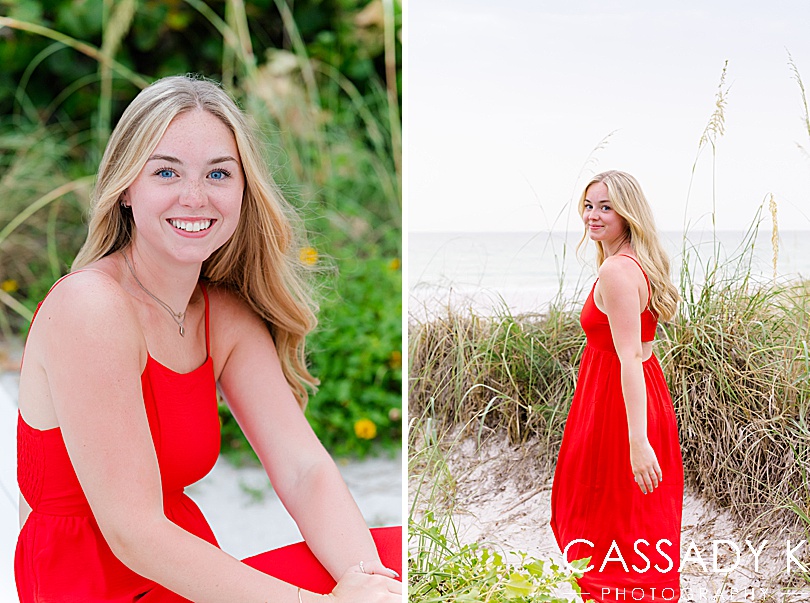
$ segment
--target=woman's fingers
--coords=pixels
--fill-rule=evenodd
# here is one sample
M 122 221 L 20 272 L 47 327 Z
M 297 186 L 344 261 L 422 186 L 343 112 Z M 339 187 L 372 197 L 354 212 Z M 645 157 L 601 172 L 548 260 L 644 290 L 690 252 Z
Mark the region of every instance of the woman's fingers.
M 644 473 L 639 473 L 636 477 L 636 481 L 640 488 L 642 493 L 646 494 L 652 492 L 653 488 L 651 479 L 649 478 L 648 474 Z
M 345 571 L 355 573 L 361 573 L 371 575 L 380 575 L 395 579 L 399 578 L 399 574 L 394 570 L 387 567 L 378 562 L 368 562 L 362 561 L 356 565 L 350 567 Z
M 360 565 L 350 567 L 341 578 L 332 593 L 337 603 L 385 603 L 402 601 L 402 583 L 382 574 L 371 574 L 360 571 Z M 368 569 L 364 563 L 364 570 Z
M 399 578 L 399 574 L 395 571 L 392 569 L 386 567 L 382 567 L 381 571 L 379 573 L 388 577 L 395 579 Z
M 631 440 L 630 445 L 630 460 L 634 478 L 642 493 L 647 494 L 652 492 L 659 486 L 662 481 L 662 472 L 655 452 L 647 439 L 642 440 Z
M 660 468 L 656 462 L 654 467 L 645 471 L 639 471 L 635 476 L 635 480 L 644 494 L 652 493 L 662 482 L 662 473 Z

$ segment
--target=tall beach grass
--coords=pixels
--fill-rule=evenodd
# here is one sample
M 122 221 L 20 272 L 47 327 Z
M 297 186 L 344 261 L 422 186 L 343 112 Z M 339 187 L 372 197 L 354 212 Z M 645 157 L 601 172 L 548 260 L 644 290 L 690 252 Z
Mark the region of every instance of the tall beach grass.
M 660 360 L 676 411 L 687 484 L 712 503 L 731 512 L 749 536 L 784 532 L 802 537 L 810 528 L 810 281 L 777 277 L 778 240 L 777 201 L 768 196 L 736 250 L 723 250 L 716 234 L 708 253 L 691 244 L 688 232 L 684 235 L 680 265 L 674 275 L 683 299 L 673 321 L 659 325 L 654 351 Z M 413 417 L 409 441 L 411 520 L 419 527 L 411 530 L 410 553 L 416 560 L 435 551 L 434 538 L 424 539 L 429 530 L 452 536 L 452 478 L 441 458 L 461 438 L 473 438 L 480 443 L 485 432 L 504 431 L 515 446 L 529 442 L 538 455 L 535 482 L 550 478 L 555 464 L 586 338 L 579 324 L 579 303 L 559 296 L 540 313 L 515 315 L 505 306 L 488 316 L 450 309 L 424 321 L 411 317 L 408 332 L 409 360 L 409 416 Z M 711 117 L 698 145 L 698 156 L 709 147 L 713 175 L 717 141 L 724 131 L 727 93 L 725 64 Z M 758 278 L 752 267 L 758 230 L 770 222 L 773 277 Z M 800 78 L 791 58 L 790 65 L 805 97 Z M 810 135 L 810 122 L 805 101 L 805 121 Z

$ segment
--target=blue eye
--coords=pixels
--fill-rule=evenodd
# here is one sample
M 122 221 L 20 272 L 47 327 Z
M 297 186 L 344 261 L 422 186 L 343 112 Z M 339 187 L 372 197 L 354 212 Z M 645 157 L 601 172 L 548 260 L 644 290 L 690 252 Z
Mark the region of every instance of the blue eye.
M 210 173 L 209 177 L 214 180 L 223 180 L 231 174 L 225 170 L 220 169 L 219 170 L 215 170 Z
M 172 178 L 175 174 L 174 170 L 170 168 L 161 168 L 153 173 L 163 179 L 168 179 Z

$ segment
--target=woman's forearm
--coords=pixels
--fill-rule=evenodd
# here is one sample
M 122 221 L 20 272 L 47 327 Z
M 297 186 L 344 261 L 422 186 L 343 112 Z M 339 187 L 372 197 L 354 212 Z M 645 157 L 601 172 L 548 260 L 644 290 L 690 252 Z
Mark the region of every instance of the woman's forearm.
M 135 537 L 114 544 L 113 549 L 117 556 L 133 571 L 197 603 L 232 603 L 236 601 L 248 603 L 298 603 L 297 587 L 260 572 L 242 563 L 216 547 L 186 531 L 164 518 L 152 526 L 141 526 Z M 307 600 L 313 600 L 316 595 L 310 594 Z
M 622 391 L 627 415 L 628 429 L 628 436 L 630 440 L 647 440 L 647 403 L 643 369 L 641 358 L 635 357 L 621 361 L 621 379 Z
M 350 567 L 362 562 L 379 561 L 379 555 L 366 523 L 337 468 L 332 459 L 327 457 L 324 461 L 315 464 L 301 475 L 298 483 L 288 495 L 282 497 L 288 510 L 295 520 L 308 546 L 322 564 L 336 580 Z

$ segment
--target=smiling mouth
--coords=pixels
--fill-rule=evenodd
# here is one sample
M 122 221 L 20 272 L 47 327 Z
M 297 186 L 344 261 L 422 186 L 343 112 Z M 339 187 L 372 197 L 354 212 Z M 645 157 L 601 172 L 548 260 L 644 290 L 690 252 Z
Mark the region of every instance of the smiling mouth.
M 192 221 L 173 219 L 169 219 L 168 221 L 174 228 L 188 232 L 199 232 L 209 229 L 215 220 L 208 219 Z

